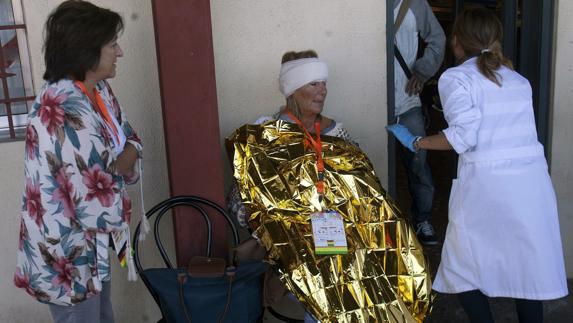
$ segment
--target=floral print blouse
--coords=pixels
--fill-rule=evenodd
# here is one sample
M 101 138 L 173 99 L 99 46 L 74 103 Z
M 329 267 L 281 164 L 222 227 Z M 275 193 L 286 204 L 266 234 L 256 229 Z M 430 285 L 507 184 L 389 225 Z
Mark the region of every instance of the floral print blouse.
M 62 305 L 73 305 L 98 293 L 100 288 L 102 265 L 98 248 L 107 250 L 107 239 L 96 239 L 111 232 L 127 230 L 131 215 L 131 202 L 126 190 L 126 184 L 134 184 L 139 178 L 138 170 L 134 170 L 129 176 L 120 176 L 115 171 L 116 154 L 104 120 L 93 108 L 87 96 L 69 78 L 43 86 L 28 116 L 25 145 L 25 190 L 23 194 L 17 266 L 14 276 L 15 285 L 21 288 L 41 302 Z M 141 153 L 141 142 L 127 121 L 124 113 L 106 81 L 100 81 L 96 86 L 109 112 L 114 114 L 128 141 Z

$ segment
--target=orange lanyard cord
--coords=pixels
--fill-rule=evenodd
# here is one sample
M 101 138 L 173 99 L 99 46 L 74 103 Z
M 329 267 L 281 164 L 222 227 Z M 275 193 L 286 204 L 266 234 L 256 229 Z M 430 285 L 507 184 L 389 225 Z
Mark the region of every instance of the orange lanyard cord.
M 318 182 L 316 183 L 317 191 L 321 199 L 324 193 L 324 171 L 325 171 L 323 158 L 322 153 L 321 130 L 320 123 L 319 119 L 315 121 L 315 125 L 316 141 L 308 131 L 303 125 L 302 122 L 289 111 L 286 111 L 289 117 L 299 125 L 303 130 L 305 134 L 306 139 L 311 143 L 314 150 L 316 154 L 317 160 Z
M 95 102 L 92 101 L 88 93 L 87 89 L 82 81 L 76 81 L 74 82 L 88 98 L 94 107 L 96 111 L 100 114 L 106 123 L 113 132 L 114 137 L 117 139 L 119 138 L 119 133 L 117 128 L 101 96 L 98 91 L 94 91 Z

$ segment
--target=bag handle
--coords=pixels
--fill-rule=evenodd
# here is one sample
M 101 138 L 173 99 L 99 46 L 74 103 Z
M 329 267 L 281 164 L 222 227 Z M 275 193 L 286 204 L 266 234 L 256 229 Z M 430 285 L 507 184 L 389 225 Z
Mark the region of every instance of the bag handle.
M 211 241 L 212 237 L 211 232 L 212 227 L 210 219 L 204 208 L 206 206 L 215 210 L 225 219 L 227 224 L 232 231 L 234 247 L 239 244 L 239 236 L 235 225 L 222 207 L 216 203 L 206 199 L 196 196 L 176 196 L 165 200 L 156 205 L 149 211 L 145 215 L 148 219 L 152 217 L 157 213 L 157 216 L 154 223 L 154 235 L 156 244 L 162 258 L 167 268 L 174 268 L 161 242 L 159 231 L 159 223 L 164 214 L 175 207 L 183 205 L 192 207 L 199 212 L 205 221 L 207 228 L 208 240 L 206 254 L 210 257 L 211 249 Z M 143 271 L 139 257 L 139 250 L 138 246 L 141 221 L 137 225 L 134 235 L 132 245 L 134 252 L 134 262 L 138 273 Z

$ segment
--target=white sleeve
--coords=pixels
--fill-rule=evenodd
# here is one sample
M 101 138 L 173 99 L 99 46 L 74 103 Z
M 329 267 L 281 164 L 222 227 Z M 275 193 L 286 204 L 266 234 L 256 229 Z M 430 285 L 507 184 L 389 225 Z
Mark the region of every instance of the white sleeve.
M 343 126 L 341 122 L 333 121 L 335 122 L 335 126 L 329 131 L 325 134 L 327 135 L 341 138 L 348 142 L 357 147 L 359 146 L 358 143 L 353 140 L 349 133 Z
M 276 119 L 271 116 L 260 116 L 254 123 L 254 124 L 259 125 L 264 123 L 270 120 Z
M 444 111 L 444 116 L 448 124 L 448 128 L 444 129 L 443 132 L 449 142 L 458 154 L 466 152 L 477 144 L 477 135 L 481 120 L 481 112 L 473 98 L 472 88 L 470 79 L 467 75 L 460 71 L 447 70 L 440 78 L 438 86 L 440 97 Z

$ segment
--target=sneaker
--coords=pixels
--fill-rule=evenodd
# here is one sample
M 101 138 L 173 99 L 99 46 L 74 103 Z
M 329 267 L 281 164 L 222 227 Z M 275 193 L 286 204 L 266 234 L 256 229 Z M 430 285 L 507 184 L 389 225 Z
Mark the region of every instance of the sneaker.
M 420 242 L 424 245 L 437 245 L 438 243 L 436 235 L 433 226 L 427 221 L 422 221 L 416 225 L 416 234 Z

